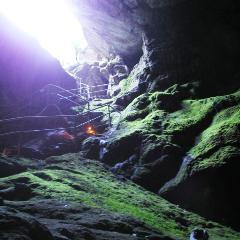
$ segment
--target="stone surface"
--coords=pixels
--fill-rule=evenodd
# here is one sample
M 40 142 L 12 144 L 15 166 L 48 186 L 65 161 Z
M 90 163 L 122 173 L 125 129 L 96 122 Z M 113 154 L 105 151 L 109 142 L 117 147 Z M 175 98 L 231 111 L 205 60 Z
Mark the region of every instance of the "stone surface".
M 78 79 L 77 83 L 83 96 L 87 98 L 104 98 L 111 97 L 118 94 L 120 90 L 119 85 L 120 81 L 127 78 L 129 74 L 129 69 L 120 56 L 112 53 L 108 57 L 104 57 L 100 60 L 96 60 L 95 62 L 91 63 L 82 63 L 76 66 L 71 67 L 71 73 Z M 88 88 L 81 84 L 85 84 L 89 86 Z
M 64 202 L 60 202 L 55 200 L 41 200 L 39 201 L 18 203 L 12 202 L 6 203 L 6 205 L 1 211 L 0 216 L 6 219 L 2 221 L 0 233 L 1 239 L 15 239 L 14 237 L 22 238 L 27 237 L 30 239 L 78 239 L 134 239 L 134 234 L 137 236 L 141 234 L 145 235 L 155 234 L 151 230 L 144 227 L 143 224 L 129 217 L 112 213 L 98 209 L 90 208 L 81 204 Z M 165 237 L 155 233 L 159 239 L 165 239 Z M 19 231 L 17 225 L 21 229 Z M 5 226 L 9 225 L 8 228 Z

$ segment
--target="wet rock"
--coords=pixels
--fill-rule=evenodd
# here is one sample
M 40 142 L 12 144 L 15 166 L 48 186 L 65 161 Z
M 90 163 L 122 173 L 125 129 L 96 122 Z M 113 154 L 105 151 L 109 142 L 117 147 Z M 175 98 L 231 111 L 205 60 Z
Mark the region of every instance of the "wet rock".
M 195 211 L 208 218 L 228 224 L 237 229 L 240 229 L 237 223 L 239 208 L 239 197 L 235 193 L 234 183 L 238 178 L 239 161 L 237 161 L 240 155 L 240 151 L 237 143 L 239 138 L 238 121 L 235 117 L 239 115 L 238 100 L 235 102 L 236 106 L 220 105 L 223 109 L 216 113 L 209 125 L 205 127 L 204 121 L 200 126 L 206 129 L 199 135 L 197 135 L 197 141 L 193 142 L 194 146 L 190 149 L 187 156 L 183 160 L 176 176 L 171 180 L 166 182 L 159 191 L 160 195 L 178 204 L 183 207 Z M 190 192 L 192 193 L 191 199 L 186 195 Z M 227 98 L 225 104 L 233 101 Z M 216 96 L 214 99 L 219 100 Z M 194 128 L 198 129 L 199 125 Z M 217 101 L 216 108 L 219 101 Z
M 190 236 L 190 240 L 208 240 L 209 238 L 208 232 L 206 230 L 199 228 L 197 228 L 193 230 Z
M 146 167 L 142 166 L 143 167 L 136 167 L 136 168 L 132 176 L 131 175 L 131 180 L 132 180 L 140 185 L 145 187 L 148 188 L 150 184 L 149 185 L 149 181 L 152 177 L 151 170 Z
M 115 165 L 116 163 L 121 162 L 125 160 L 138 151 L 139 143 L 141 138 L 140 133 L 136 132 L 134 133 L 130 133 L 130 135 L 121 138 L 121 137 L 107 143 L 106 150 L 103 156 L 103 162 L 111 166 Z M 128 148 L 125 148 L 127 144 Z M 116 154 L 117 151 L 117 156 Z
M 117 96 L 117 97 L 114 103 L 117 105 L 123 106 L 124 107 L 129 106 L 127 105 L 131 102 L 140 94 L 137 89 L 133 89 L 132 91 L 128 92 L 128 93 L 121 96 Z
M 157 235 L 151 235 L 145 238 L 148 240 L 174 240 L 174 239 L 169 237 Z
M 38 172 L 34 174 L 36 176 L 44 180 L 52 181 L 50 180 L 52 180 L 51 176 L 50 176 L 47 174 L 43 172 Z M 46 163 L 51 163 L 49 161 Z
M 137 167 L 131 177 L 132 180 L 137 183 L 149 190 L 156 192 L 158 191 L 160 187 L 164 185 L 168 180 L 175 176 L 179 166 L 179 159 L 173 156 L 169 155 L 164 155 L 157 159 L 151 163 L 142 165 L 141 167 Z

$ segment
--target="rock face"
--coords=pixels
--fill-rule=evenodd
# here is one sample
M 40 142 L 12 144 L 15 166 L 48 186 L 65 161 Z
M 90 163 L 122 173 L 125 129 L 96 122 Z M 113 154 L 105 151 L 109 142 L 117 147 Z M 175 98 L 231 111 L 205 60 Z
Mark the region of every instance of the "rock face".
M 85 0 L 83 1 L 73 0 L 72 2 L 76 10 L 76 13 L 83 27 L 87 41 L 88 41 L 89 45 L 102 54 L 107 55 L 111 52 L 114 51 L 122 56 L 126 61 L 126 62 L 132 66 L 137 63 L 138 58 L 141 54 L 141 47 L 142 43 L 141 36 L 141 30 L 138 23 L 139 18 L 136 13 L 138 10 L 138 5 L 136 1 L 103 1 L 93 0 L 89 1 Z
M 124 62 L 122 58 L 118 55 L 111 53 L 109 58 L 102 58 L 101 61 L 96 61 L 92 63 L 84 63 L 80 64 L 75 67 L 72 67 L 71 71 L 74 76 L 78 79 L 78 84 L 82 95 L 88 98 L 102 98 L 111 97 L 118 94 L 120 90 L 119 84 L 121 80 L 128 78 L 129 71 L 127 66 Z M 85 84 L 85 86 L 81 84 Z M 86 85 L 88 86 L 86 89 Z
M 2 207 L 0 210 L 0 221 L 1 225 L 0 230 L 0 235 L 1 239 L 7 240 L 8 239 L 34 239 L 39 240 L 43 239 L 50 240 L 54 240 L 53 236 L 52 235 L 47 228 L 30 216 L 26 214 L 21 213 L 12 208 L 6 207 Z
M 239 216 L 235 213 L 239 211 L 239 198 L 235 193 L 235 183 L 238 177 L 239 161 L 238 162 L 240 151 L 238 141 L 239 143 L 239 104 L 222 110 L 219 110 L 208 127 L 199 135 L 195 146 L 189 150 L 188 157 L 184 158 L 182 165 L 176 177 L 164 185 L 160 190 L 160 194 L 175 202 L 177 201 L 187 208 L 190 208 L 208 217 L 219 219 L 226 223 L 238 228 L 237 220 Z M 191 189 L 197 189 L 191 197 L 189 195 L 193 190 Z
M 239 84 L 239 67 L 238 60 L 240 56 L 239 39 L 239 28 L 240 16 L 239 11 L 240 7 L 238 2 L 234 0 L 227 1 L 223 0 L 218 1 L 196 0 L 192 1 L 188 0 L 165 1 L 161 0 L 145 1 L 106 1 L 102 0 L 80 1 L 74 0 L 73 2 L 80 20 L 84 28 L 89 44 L 100 52 L 108 52 L 113 49 L 125 59 L 128 64 L 132 66 L 137 63 L 136 55 L 141 52 L 142 36 L 144 44 L 143 53 L 143 58 L 138 67 L 141 72 L 138 77 L 139 82 L 150 82 L 150 89 L 165 89 L 174 83 L 193 81 L 198 81 L 203 83 L 201 94 L 207 96 L 234 90 Z

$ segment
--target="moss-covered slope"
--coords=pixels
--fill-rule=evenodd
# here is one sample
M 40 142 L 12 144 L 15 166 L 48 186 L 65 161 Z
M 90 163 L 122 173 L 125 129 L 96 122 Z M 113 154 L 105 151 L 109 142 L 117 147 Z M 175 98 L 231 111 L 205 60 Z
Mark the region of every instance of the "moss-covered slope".
M 217 240 L 224 239 L 239 239 L 240 235 L 232 230 L 215 223 L 202 218 L 195 214 L 186 211 L 149 192 L 125 179 L 118 179 L 103 167 L 101 163 L 83 159 L 77 154 L 69 154 L 61 156 L 48 158 L 44 164 L 35 163 L 38 169 L 34 169 L 4 178 L 0 179 L 0 193 L 2 197 L 12 201 L 5 201 L 5 205 L 16 209 L 20 211 L 25 211 L 38 218 L 44 203 L 40 200 L 49 199 L 48 216 L 43 209 L 45 215 L 40 217 L 40 222 L 43 217 L 46 223 L 48 218 L 59 219 L 68 219 L 68 213 L 63 213 L 60 206 L 54 210 L 54 217 L 50 217 L 53 211 L 52 205 L 58 206 L 61 202 L 65 206 L 74 206 L 74 204 L 82 204 L 91 209 L 99 209 L 106 215 L 113 212 L 133 217 L 146 224 L 149 228 L 140 223 L 135 222 L 135 227 L 128 231 L 128 239 L 144 239 L 151 234 L 150 228 L 155 229 L 155 234 L 159 232 L 163 235 L 172 237 L 178 239 L 186 239 L 193 228 L 199 226 L 208 229 L 211 239 Z M 21 195 L 17 194 L 13 189 L 16 184 L 22 184 L 31 189 L 31 193 L 28 199 L 21 199 Z M 87 216 L 92 219 L 97 218 L 97 213 Z M 35 213 L 32 209 L 35 205 L 39 205 L 39 210 L 36 206 Z M 70 213 L 78 212 L 78 208 L 77 207 Z M 137 230 L 138 224 L 143 230 Z M 82 218 L 80 212 L 78 218 Z M 49 227 L 51 233 L 53 227 Z M 120 237 L 115 239 L 125 239 Z M 95 239 L 101 239 L 99 236 Z M 79 239 L 77 238 L 68 238 L 71 239 Z M 142 231 L 142 238 L 140 233 Z

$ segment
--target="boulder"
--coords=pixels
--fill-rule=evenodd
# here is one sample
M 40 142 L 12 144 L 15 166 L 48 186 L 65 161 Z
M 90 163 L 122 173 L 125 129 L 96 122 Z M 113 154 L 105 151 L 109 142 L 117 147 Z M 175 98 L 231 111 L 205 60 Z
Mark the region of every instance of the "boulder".
M 231 226 L 240 229 L 237 223 L 239 208 L 239 198 L 236 194 L 235 184 L 238 178 L 238 170 L 240 166 L 239 161 L 240 151 L 238 142 L 239 136 L 239 98 L 237 98 L 235 104 L 233 100 L 238 93 L 229 98 L 225 99 L 226 102 L 232 102 L 233 106 L 229 106 L 225 103 L 220 105 L 223 109 L 219 109 L 215 114 L 211 122 L 201 134 L 197 136 L 195 143 L 189 151 L 187 156 L 183 160 L 178 172 L 174 178 L 164 184 L 158 193 L 166 198 L 175 203 L 177 203 L 186 208 L 197 212 L 209 218 L 220 221 Z M 217 101 L 218 102 L 220 98 L 216 97 Z

